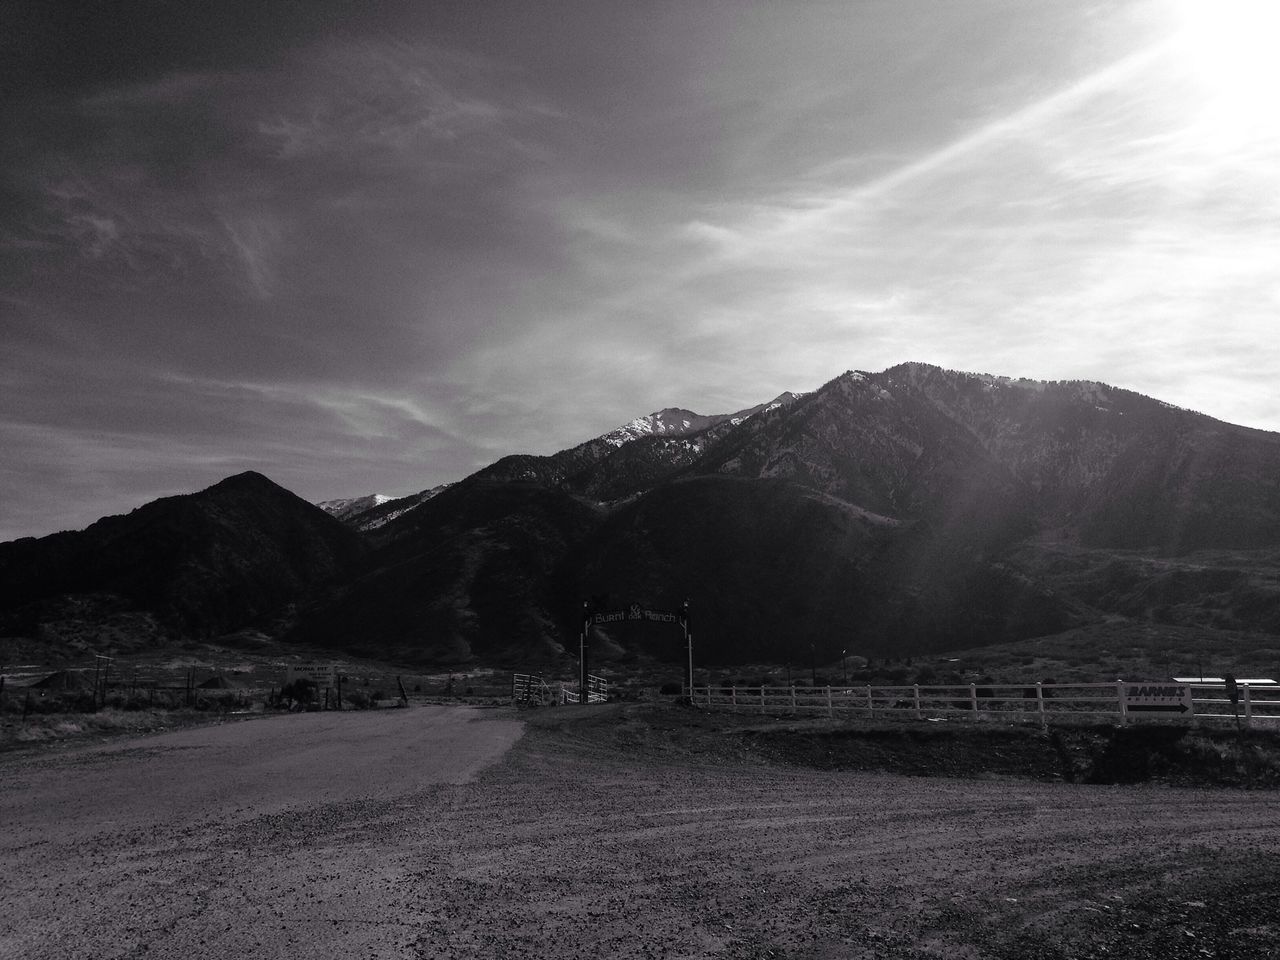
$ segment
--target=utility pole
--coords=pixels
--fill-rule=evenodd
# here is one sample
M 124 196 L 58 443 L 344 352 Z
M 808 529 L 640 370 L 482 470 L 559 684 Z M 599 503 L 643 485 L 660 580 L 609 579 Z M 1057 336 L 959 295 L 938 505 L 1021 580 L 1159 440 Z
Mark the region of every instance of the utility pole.
M 107 690 L 107 683 L 110 664 L 113 658 L 103 655 L 95 655 L 95 673 L 93 697 L 95 710 L 99 708 L 99 703 L 105 708 Z
M 589 628 L 590 620 L 589 602 L 585 600 L 582 603 L 582 619 L 580 635 L 580 670 L 579 705 L 585 705 L 589 702 L 588 679 L 587 642 L 587 632 Z
M 686 690 L 691 704 L 693 701 L 693 686 L 694 682 L 693 667 L 693 657 L 692 634 L 689 613 L 689 602 L 686 598 L 681 604 L 681 622 L 684 630 L 687 650 L 686 685 Z

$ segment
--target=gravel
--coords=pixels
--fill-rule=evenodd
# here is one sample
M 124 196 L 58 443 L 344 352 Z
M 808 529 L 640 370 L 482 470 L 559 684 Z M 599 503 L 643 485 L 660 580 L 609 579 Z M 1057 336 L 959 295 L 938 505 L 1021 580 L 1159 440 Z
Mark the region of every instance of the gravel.
M 706 720 L 666 707 L 615 705 L 535 711 L 438 707 L 360 714 L 305 714 L 148 737 L 50 755 L 0 761 L 0 956 L 19 958 L 247 956 L 861 958 L 1280 957 L 1280 835 L 1273 792 L 1033 782 L 1014 778 L 963 779 L 807 769 L 765 762 Z

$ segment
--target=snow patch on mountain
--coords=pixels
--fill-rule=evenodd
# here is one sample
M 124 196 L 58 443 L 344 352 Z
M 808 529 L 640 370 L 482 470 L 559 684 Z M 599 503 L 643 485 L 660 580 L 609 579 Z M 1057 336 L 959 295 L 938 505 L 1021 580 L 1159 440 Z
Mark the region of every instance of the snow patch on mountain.
M 729 414 L 703 415 L 681 408 L 667 408 L 633 420 L 598 438 L 615 447 L 620 447 L 630 441 L 650 436 L 662 436 L 673 437 L 697 433 L 724 424 L 735 427 L 758 413 L 767 412 L 789 405 L 807 394 L 787 392 L 781 394 L 768 404 L 762 404 Z
M 316 506 L 338 519 L 343 520 L 393 500 L 391 496 L 380 494 L 373 494 L 357 497 L 335 499 L 317 502 Z

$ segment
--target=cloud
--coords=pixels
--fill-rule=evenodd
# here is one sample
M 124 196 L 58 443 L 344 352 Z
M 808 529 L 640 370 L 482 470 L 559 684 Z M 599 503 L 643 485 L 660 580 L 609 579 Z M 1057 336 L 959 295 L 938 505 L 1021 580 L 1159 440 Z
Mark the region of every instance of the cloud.
M 1280 300 L 1271 252 L 1280 248 L 1280 128 L 1260 115 L 1248 124 L 1179 48 L 1159 2 L 1093 6 L 986 0 L 973 4 L 673 5 L 655 15 L 620 5 L 588 5 L 560 23 L 518 4 L 483 24 L 417 4 L 364 15 L 359 29 L 338 33 L 310 14 L 241 36 L 179 37 L 172 56 L 141 64 L 109 51 L 26 104 L 6 103 L 0 277 L 10 291 L 0 372 L 8 421 L 45 478 L 68 448 L 95 431 L 136 452 L 153 438 L 157 471 L 177 478 L 181 457 L 237 457 L 322 496 L 432 486 L 512 451 L 552 452 L 668 404 L 726 413 L 791 389 L 811 389 L 845 368 L 877 369 L 910 359 L 1016 375 L 1102 379 L 1222 416 L 1280 425 L 1263 384 L 1280 359 L 1270 326 Z M 11 510 L 36 509 L 18 486 L 0 491 Z M 117 479 L 129 466 L 93 443 Z
M 575 266 L 600 287 L 584 303 L 527 312 L 528 322 L 513 338 L 470 356 L 452 371 L 481 390 L 500 392 L 524 412 L 512 420 L 531 444 L 556 445 L 536 414 L 552 409 L 551 424 L 595 410 L 593 428 L 651 407 L 732 394 L 734 383 L 758 384 L 754 392 L 811 387 L 845 366 L 881 367 L 909 358 L 1048 378 L 1085 377 L 1169 388 L 1159 371 L 1184 368 L 1183 356 L 1207 350 L 1224 371 L 1248 363 L 1250 348 L 1268 370 L 1279 360 L 1265 332 L 1277 298 L 1270 252 L 1280 248 L 1276 149 L 1261 137 L 1248 150 L 1223 152 L 1184 106 L 1197 81 L 1182 69 L 1177 46 L 1157 29 L 1128 51 L 1051 91 L 983 119 L 948 143 L 915 153 L 861 152 L 817 161 L 797 176 L 773 178 L 763 192 L 694 199 L 649 194 L 647 207 L 616 194 L 565 203 L 564 222 L 592 227 L 570 245 Z M 1189 378 L 1184 378 L 1171 401 L 1208 408 Z M 741 406 L 760 398 L 739 393 Z M 1205 318 L 1230 313 L 1206 328 Z
M 284 237 L 284 230 L 278 218 L 264 215 L 236 215 L 224 213 L 219 216 L 219 220 L 243 268 L 243 273 L 247 286 L 260 298 L 269 298 L 273 293 L 276 281 L 276 272 L 274 264 L 278 249 Z
M 297 64 L 304 83 L 313 93 L 303 102 L 286 100 L 274 106 L 275 113 L 257 121 L 256 128 L 284 160 L 311 157 L 360 159 L 364 163 L 382 158 L 392 163 L 402 160 L 459 162 L 458 149 L 471 156 L 497 148 L 502 152 L 525 149 L 512 130 L 529 110 L 544 119 L 551 113 L 546 107 L 512 102 L 511 91 L 498 89 L 495 80 L 496 65 L 422 42 L 336 45 L 311 52 Z

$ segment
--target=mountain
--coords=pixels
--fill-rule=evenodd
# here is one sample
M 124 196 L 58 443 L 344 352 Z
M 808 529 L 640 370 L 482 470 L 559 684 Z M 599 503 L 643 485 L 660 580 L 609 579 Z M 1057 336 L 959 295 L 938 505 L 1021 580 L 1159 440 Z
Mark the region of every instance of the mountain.
M 800 396 L 787 391 L 771 402 L 755 406 L 732 414 L 700 415 L 681 408 L 667 408 L 632 421 L 598 438 L 611 445 L 620 447 L 631 441 L 651 436 L 680 437 L 701 433 L 725 423 L 734 426 L 751 416 L 765 409 L 773 409 L 793 402 Z
M 705 417 L 672 407 L 554 455 L 506 457 L 385 526 L 356 590 L 335 594 L 301 622 L 300 636 L 331 641 L 371 617 L 379 623 L 377 642 L 405 651 L 469 650 L 477 656 L 536 656 L 575 644 L 577 598 L 603 595 L 667 607 L 690 598 L 703 653 L 723 661 L 794 658 L 810 644 L 818 657 L 851 647 L 876 655 L 972 646 L 1042 635 L 1113 617 L 1171 617 L 1184 623 L 1225 622 L 1244 630 L 1271 629 L 1280 598 L 1265 561 L 1245 553 L 1280 543 L 1280 435 L 1233 426 L 1134 393 L 1091 382 L 1045 383 L 906 364 L 877 373 L 850 370 L 808 395 L 788 395 L 735 415 Z M 1148 559 L 1182 557 L 1208 550 L 1227 551 L 1208 576 L 1169 573 L 1160 602 L 1143 604 L 1139 589 L 1107 591 L 1108 571 L 1130 575 Z M 639 627 L 601 631 L 597 641 L 617 653 L 670 651 L 661 632 Z M 396 598 L 408 582 L 421 586 L 416 608 L 434 605 L 430 620 Z M 1225 599 L 1196 585 L 1235 583 Z
M 373 494 L 359 497 L 335 499 L 317 502 L 315 505 L 337 519 L 344 520 L 384 504 L 395 498 L 380 494 Z
M 1040 382 L 907 363 L 879 372 L 848 371 L 809 394 L 789 394 L 733 414 L 705 416 L 679 408 L 667 408 L 550 456 L 508 456 L 458 482 L 351 513 L 341 522 L 251 473 L 186 498 L 170 498 L 72 534 L 0 545 L 0 631 L 59 633 L 64 622 L 110 621 L 112 630 L 203 636 L 296 608 L 287 638 L 413 662 L 531 663 L 573 655 L 578 644 L 583 598 L 669 609 L 689 600 L 699 660 L 721 662 L 830 660 L 845 649 L 874 657 L 979 647 L 1119 622 L 1270 636 L 1280 628 L 1280 434 L 1235 426 L 1125 390 L 1090 381 Z M 592 628 L 595 655 L 680 657 L 678 630 L 644 621 Z
M 317 505 L 356 530 L 367 533 L 376 530 L 403 514 L 447 489 L 452 484 L 443 484 L 404 497 L 394 498 L 378 494 L 354 498 L 326 501 Z
M 1128 391 L 1093 382 L 1038 382 L 952 372 L 914 363 L 886 371 L 886 376 L 921 396 L 980 441 L 986 451 L 1009 472 L 1025 495 L 1039 529 L 1096 547 L 1147 549 L 1174 554 L 1212 548 L 1251 549 L 1280 544 L 1280 434 L 1229 424 Z
M 316 588 L 350 574 L 366 550 L 361 538 L 337 520 L 259 474 L 250 472 L 233 476 L 197 493 L 160 499 L 124 515 L 103 518 L 86 529 L 0 544 L 0 633 L 76 637 L 114 636 L 110 626 L 124 616 L 145 619 L 154 637 L 206 637 L 279 616 L 288 605 L 304 599 Z
M 464 662 L 473 658 L 489 661 L 533 656 L 544 660 L 562 655 L 572 635 L 564 623 L 577 598 L 571 557 L 575 549 L 599 523 L 600 509 L 552 486 L 474 477 L 450 488 L 394 521 L 400 534 L 371 555 L 362 573 L 305 610 L 292 636 L 306 642 L 408 661 Z
M 785 393 L 769 403 L 728 414 L 702 415 L 678 408 L 670 408 L 642 417 L 591 440 L 551 455 L 510 455 L 477 472 L 469 479 L 552 485 L 595 500 L 619 500 L 643 491 L 681 467 L 691 465 L 720 438 L 758 413 L 777 409 L 793 403 L 800 395 Z

